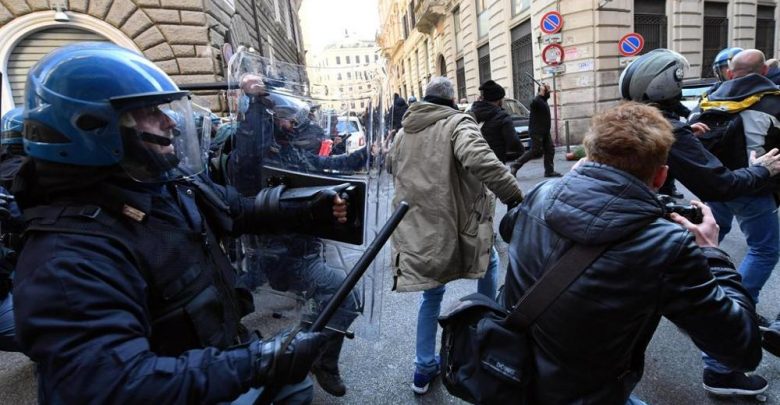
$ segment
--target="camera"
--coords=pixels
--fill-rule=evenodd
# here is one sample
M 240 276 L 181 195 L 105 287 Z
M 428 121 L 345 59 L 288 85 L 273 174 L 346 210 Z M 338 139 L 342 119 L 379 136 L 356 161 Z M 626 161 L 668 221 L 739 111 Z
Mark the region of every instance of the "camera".
M 684 217 L 694 224 L 701 224 L 703 220 L 703 214 L 700 208 L 690 205 L 678 204 L 674 198 L 668 195 L 658 194 L 657 197 L 664 207 L 664 213 L 665 217 L 669 218 L 671 213 L 676 213 Z

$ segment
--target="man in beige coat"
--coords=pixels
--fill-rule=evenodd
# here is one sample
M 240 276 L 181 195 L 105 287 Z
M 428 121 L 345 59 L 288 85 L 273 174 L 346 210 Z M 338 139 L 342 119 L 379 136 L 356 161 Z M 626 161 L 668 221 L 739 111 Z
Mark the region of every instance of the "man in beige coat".
M 412 388 L 416 394 L 426 394 L 431 380 L 439 374 L 439 360 L 435 353 L 437 322 L 446 282 L 463 278 L 479 279 L 479 291 L 494 298 L 497 274 L 486 274 L 494 235 L 493 231 L 494 193 L 507 205 L 513 206 L 522 201 L 522 193 L 513 177 L 490 149 L 473 118 L 456 108 L 452 81 L 444 77 L 434 77 L 427 86 L 424 101 L 413 104 L 403 117 L 403 128 L 396 136 L 388 157 L 393 169 L 395 190 L 394 205 L 403 200 L 410 204 L 410 210 L 393 235 L 393 250 L 394 289 L 400 292 L 424 291 L 418 315 L 415 373 Z M 490 266 L 490 273 L 497 273 L 497 266 Z

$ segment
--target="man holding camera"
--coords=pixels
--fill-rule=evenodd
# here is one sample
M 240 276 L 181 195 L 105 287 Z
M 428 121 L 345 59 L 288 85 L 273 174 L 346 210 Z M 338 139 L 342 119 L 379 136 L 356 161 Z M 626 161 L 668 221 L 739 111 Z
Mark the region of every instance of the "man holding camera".
M 761 359 L 760 334 L 752 300 L 740 282 L 740 278 L 727 254 L 718 249 L 718 228 L 708 207 L 695 200 L 692 204 L 702 210 L 703 222 L 697 225 L 676 214 L 670 214 L 655 195 L 667 176 L 666 161 L 674 139 L 671 126 L 658 110 L 650 106 L 627 102 L 594 117 L 591 130 L 584 140 L 588 158 L 560 180 L 542 183 L 528 194 L 523 204 L 508 214 L 501 223 L 501 235 L 509 244 L 509 265 L 505 285 L 504 306 L 513 307 L 555 261 L 575 245 L 608 245 L 607 249 L 555 300 L 530 328 L 534 344 L 534 369 L 529 388 L 529 403 L 642 403 L 630 395 L 642 377 L 645 350 L 663 315 L 690 335 L 695 344 L 714 358 L 736 370 L 745 371 L 755 368 Z

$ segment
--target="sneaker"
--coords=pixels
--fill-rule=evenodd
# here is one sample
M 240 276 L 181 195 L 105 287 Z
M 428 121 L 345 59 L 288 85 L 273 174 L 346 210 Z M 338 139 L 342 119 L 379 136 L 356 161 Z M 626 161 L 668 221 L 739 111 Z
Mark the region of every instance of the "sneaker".
M 322 368 L 312 367 L 312 372 L 321 388 L 329 394 L 336 397 L 343 397 L 346 393 L 346 387 L 338 371 L 333 372 Z
M 440 360 L 438 355 L 436 355 L 435 358 L 437 365 L 435 371 L 429 374 L 426 374 L 415 371 L 414 376 L 413 383 L 411 387 L 414 393 L 418 395 L 422 395 L 427 393 L 429 389 L 431 383 L 440 373 Z
M 550 178 L 551 177 L 562 177 L 562 174 L 561 174 L 557 172 L 552 172 L 548 173 L 546 173 L 545 172 L 544 177 Z
M 703 373 L 703 388 L 710 393 L 717 395 L 755 395 L 763 393 L 768 388 L 768 383 L 763 377 L 756 375 L 750 375 L 739 372 L 732 372 L 724 374 L 714 372 L 706 368 Z
M 440 373 L 437 367 L 436 371 L 430 374 L 425 374 L 417 372 L 414 373 L 414 380 L 412 385 L 412 389 L 415 394 L 420 395 L 426 394 L 429 390 L 430 384 Z

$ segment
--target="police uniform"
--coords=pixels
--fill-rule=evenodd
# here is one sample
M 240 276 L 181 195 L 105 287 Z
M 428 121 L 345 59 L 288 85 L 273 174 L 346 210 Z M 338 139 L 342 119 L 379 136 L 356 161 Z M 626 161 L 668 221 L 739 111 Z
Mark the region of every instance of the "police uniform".
M 239 319 L 252 310 L 251 296 L 240 284 L 217 240 L 222 235 L 268 230 L 269 218 L 312 218 L 311 213 L 275 202 L 270 212 L 265 200 L 240 197 L 234 189 L 216 186 L 192 173 L 203 168 L 187 92 L 181 92 L 159 68 L 139 55 L 111 44 L 78 44 L 59 48 L 42 59 L 30 72 L 27 105 L 51 105 L 47 108 L 25 109 L 25 149 L 33 160 L 23 165 L 14 182 L 14 192 L 27 220 L 25 244 L 19 259 L 14 286 L 17 338 L 23 351 L 38 364 L 39 400 L 43 403 L 216 403 L 230 401 L 251 390 L 301 382 L 288 398 L 300 404 L 311 401 L 311 384 L 304 379 L 324 340 L 320 333 L 284 333 L 266 340 L 249 340 Z M 181 118 L 181 124 L 171 120 L 168 108 Z M 78 85 L 87 78 L 91 85 Z

